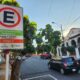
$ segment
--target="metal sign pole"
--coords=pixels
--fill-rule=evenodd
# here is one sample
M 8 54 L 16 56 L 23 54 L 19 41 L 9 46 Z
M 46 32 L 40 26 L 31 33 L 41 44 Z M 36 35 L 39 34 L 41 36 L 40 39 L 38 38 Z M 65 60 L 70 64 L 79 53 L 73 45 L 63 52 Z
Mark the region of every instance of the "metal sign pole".
M 9 80 L 9 54 L 10 53 L 6 54 L 6 75 L 5 80 Z

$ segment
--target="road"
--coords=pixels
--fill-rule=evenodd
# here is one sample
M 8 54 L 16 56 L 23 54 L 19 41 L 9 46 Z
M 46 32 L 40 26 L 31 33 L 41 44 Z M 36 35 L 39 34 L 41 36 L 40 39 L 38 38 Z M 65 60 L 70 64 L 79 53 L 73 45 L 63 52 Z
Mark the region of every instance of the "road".
M 32 57 L 31 57 L 22 62 L 21 69 L 20 70 L 21 76 L 21 80 L 80 80 L 80 74 L 73 73 L 67 74 L 69 75 L 65 75 L 59 74 L 61 73 L 53 70 L 49 70 L 48 67 L 48 65 L 47 64 L 49 60 L 42 59 L 41 60 L 39 56 L 34 56 Z

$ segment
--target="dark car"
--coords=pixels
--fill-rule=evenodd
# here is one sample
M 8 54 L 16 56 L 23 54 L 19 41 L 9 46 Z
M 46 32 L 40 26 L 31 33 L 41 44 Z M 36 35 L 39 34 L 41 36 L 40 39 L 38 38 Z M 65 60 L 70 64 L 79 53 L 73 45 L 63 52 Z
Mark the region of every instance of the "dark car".
M 80 65 L 80 59 L 76 59 L 78 62 Z
M 78 62 L 79 61 L 77 61 L 72 57 L 65 57 L 67 58 L 55 59 L 51 59 L 48 64 L 48 66 L 50 69 L 54 69 L 59 71 L 63 74 L 67 73 L 68 72 L 78 72 L 80 70 L 80 66 Z
M 43 59 L 51 59 L 51 54 L 49 53 L 44 53 L 39 56 Z

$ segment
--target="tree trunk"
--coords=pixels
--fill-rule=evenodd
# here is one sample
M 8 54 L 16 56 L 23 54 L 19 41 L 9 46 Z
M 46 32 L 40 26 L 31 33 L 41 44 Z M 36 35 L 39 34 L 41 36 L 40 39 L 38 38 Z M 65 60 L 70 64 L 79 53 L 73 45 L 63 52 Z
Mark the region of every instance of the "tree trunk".
M 20 70 L 21 60 L 16 59 L 15 62 L 10 66 L 12 67 L 11 72 L 11 76 L 10 80 L 19 80 L 19 76 L 20 72 L 19 74 Z

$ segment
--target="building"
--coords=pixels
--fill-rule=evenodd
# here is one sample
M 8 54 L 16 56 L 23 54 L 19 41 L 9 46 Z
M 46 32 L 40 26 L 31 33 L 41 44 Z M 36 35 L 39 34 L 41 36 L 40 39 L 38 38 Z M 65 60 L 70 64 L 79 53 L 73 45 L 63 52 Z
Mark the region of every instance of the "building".
M 69 31 L 68 35 L 64 38 L 64 45 L 65 47 L 70 46 L 74 46 L 75 48 L 75 56 L 76 58 L 80 58 L 80 28 L 73 28 Z M 57 48 L 57 56 L 70 56 L 70 52 L 69 54 L 68 50 L 66 54 L 62 53 L 61 48 L 59 45 Z M 63 43 L 62 42 L 62 44 L 63 44 Z

